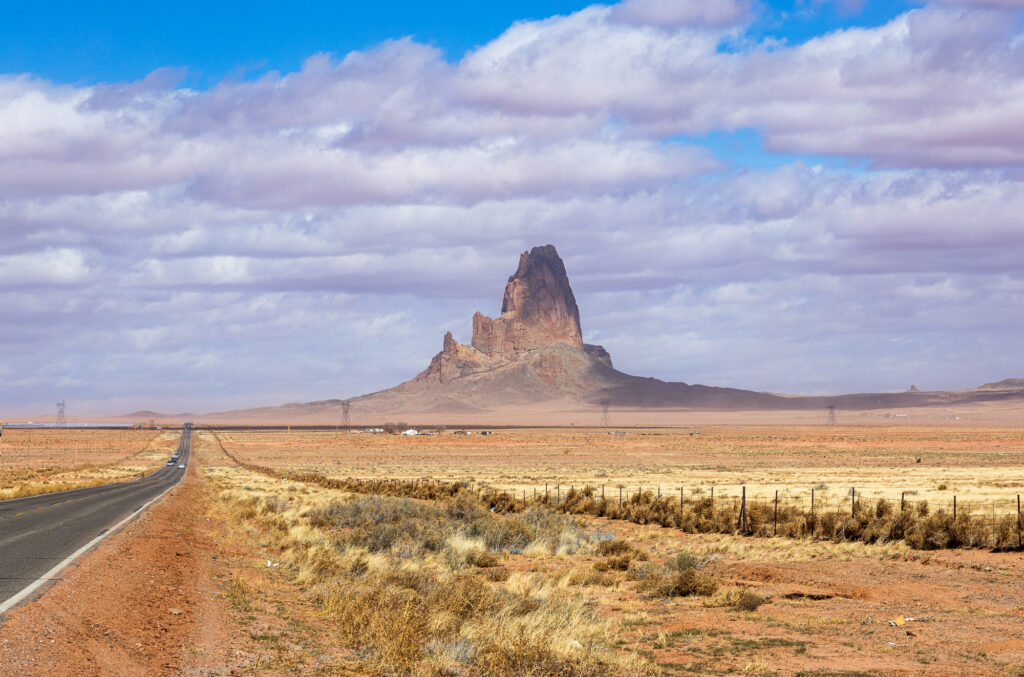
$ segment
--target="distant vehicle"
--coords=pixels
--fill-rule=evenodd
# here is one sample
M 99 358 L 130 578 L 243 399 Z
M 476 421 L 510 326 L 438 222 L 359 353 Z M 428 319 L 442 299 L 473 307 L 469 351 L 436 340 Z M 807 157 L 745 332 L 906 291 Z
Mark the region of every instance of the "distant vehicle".
M 180 469 L 184 469 L 185 467 L 185 465 L 183 464 L 179 464 L 178 467 Z
M 174 465 L 175 461 L 176 460 L 172 459 L 167 462 L 167 465 Z
M 401 433 L 403 435 L 410 436 L 414 436 L 420 434 L 417 430 L 413 429 L 408 429 Z

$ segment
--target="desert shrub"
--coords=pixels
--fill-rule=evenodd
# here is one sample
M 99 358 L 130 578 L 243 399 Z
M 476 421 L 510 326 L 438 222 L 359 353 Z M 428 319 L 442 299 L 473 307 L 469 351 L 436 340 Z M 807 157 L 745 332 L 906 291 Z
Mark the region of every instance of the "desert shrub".
M 456 534 L 449 537 L 442 552 L 443 558 L 450 568 L 457 569 L 475 563 L 479 557 L 486 553 L 486 547 L 481 539 L 468 537 L 463 534 Z
M 627 580 L 634 581 L 641 583 L 646 580 L 657 576 L 663 568 L 651 562 L 632 562 L 626 573 Z
M 616 539 L 614 540 L 606 540 L 599 542 L 595 549 L 596 554 L 603 556 L 614 555 L 619 555 L 627 553 L 631 553 L 634 549 L 632 545 L 622 540 Z
M 756 611 L 759 607 L 767 602 L 766 598 L 749 590 L 744 590 L 739 593 L 733 606 L 738 609 L 745 611 Z
M 571 586 L 589 586 L 593 585 L 608 586 L 614 584 L 615 580 L 615 576 L 609 573 L 600 571 L 593 568 L 572 568 L 566 575 L 564 581 Z
M 649 557 L 648 553 L 623 540 L 614 539 L 600 541 L 595 548 L 596 553 L 607 557 L 605 570 L 610 569 L 620 571 L 627 571 L 633 561 L 646 561 Z
M 633 560 L 633 553 L 629 552 L 622 555 L 616 555 L 612 556 L 607 559 L 607 567 L 613 570 L 622 571 L 628 570 Z
M 250 609 L 254 598 L 254 588 L 250 583 L 236 573 L 232 577 L 228 583 L 226 594 L 227 597 L 235 608 L 241 611 L 245 611 Z
M 710 596 L 717 590 L 718 583 L 713 577 L 691 568 L 678 572 L 671 576 L 671 587 L 665 592 L 666 596 L 687 596 L 691 595 Z
M 684 571 L 690 569 L 696 569 L 701 563 L 700 558 L 688 551 L 685 550 L 678 553 L 666 563 L 667 567 L 676 571 Z
M 653 596 L 665 597 L 688 596 L 694 595 L 705 596 L 713 595 L 717 591 L 718 583 L 712 576 L 702 573 L 693 567 L 680 571 L 665 567 L 655 567 L 644 572 L 643 577 L 637 579 L 639 591 Z
M 474 673 L 485 677 L 531 677 L 543 675 L 554 677 L 584 677 L 606 674 L 599 666 L 586 664 L 582 661 L 560 658 L 542 643 L 531 637 L 524 630 L 510 636 L 501 638 L 479 649 L 476 657 Z
M 475 566 L 483 568 L 494 567 L 498 565 L 500 560 L 494 553 L 486 552 L 478 554 L 474 562 Z

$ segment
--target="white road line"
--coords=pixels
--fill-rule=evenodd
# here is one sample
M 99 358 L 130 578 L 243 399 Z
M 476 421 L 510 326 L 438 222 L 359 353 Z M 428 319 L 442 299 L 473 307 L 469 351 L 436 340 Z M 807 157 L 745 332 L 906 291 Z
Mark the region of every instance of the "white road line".
M 16 594 L 0 604 L 0 617 L 2 615 L 25 599 L 40 587 L 51 580 L 78 557 L 137 517 L 147 508 L 181 483 L 184 478 L 184 472 L 182 477 L 172 486 L 146 503 L 124 519 L 77 550 L 38 579 Z

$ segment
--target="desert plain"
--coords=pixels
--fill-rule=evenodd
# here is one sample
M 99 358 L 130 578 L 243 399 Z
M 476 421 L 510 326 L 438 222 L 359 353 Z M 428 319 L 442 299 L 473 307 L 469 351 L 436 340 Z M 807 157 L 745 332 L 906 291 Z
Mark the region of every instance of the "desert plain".
M 704 533 L 567 510 L 556 501 L 534 503 L 535 492 L 605 491 L 608 501 L 635 500 L 638 490 L 699 506 L 714 492 L 719 509 L 731 511 L 742 495 L 770 506 L 778 489 L 783 506 L 808 506 L 812 489 L 819 510 L 834 510 L 851 498 L 928 504 L 933 512 L 951 510 L 953 497 L 977 519 L 1013 517 L 1024 476 L 1024 429 L 1018 426 L 901 425 L 713 425 L 470 429 L 420 425 L 416 436 L 320 428 L 208 428 L 194 431 L 194 457 L 181 488 L 87 556 L 44 596 L 6 615 L 0 629 L 0 661 L 20 674 L 243 674 L 601 675 L 605 674 L 1016 675 L 1024 671 L 1024 554 L 1017 548 L 916 548 L 899 539 L 817 539 L 743 535 L 739 529 Z M 6 431 L 3 440 L 3 491 L 12 496 L 131 478 L 160 465 L 180 431 Z M 529 504 L 505 512 L 480 498 L 501 493 L 528 498 Z

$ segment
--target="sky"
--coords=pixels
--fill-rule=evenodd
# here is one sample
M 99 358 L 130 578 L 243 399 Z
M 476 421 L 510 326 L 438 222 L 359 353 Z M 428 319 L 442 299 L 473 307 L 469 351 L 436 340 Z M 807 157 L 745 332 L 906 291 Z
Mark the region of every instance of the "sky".
M 235 3 L 35 2 L 7 1 L 0 35 L 0 418 L 49 414 L 64 399 L 71 417 L 142 410 L 202 412 L 353 396 L 396 385 L 425 368 L 448 329 L 468 343 L 473 311 L 498 315 L 503 287 L 524 249 L 549 242 L 559 248 L 576 294 L 586 342 L 603 344 L 624 372 L 692 383 L 812 394 L 967 387 L 1024 374 L 1024 0 L 891 1 L 625 0 L 619 2 L 249 3 L 243 13 Z

